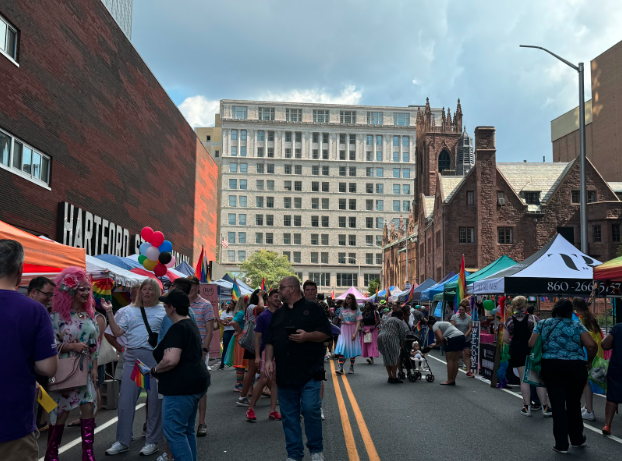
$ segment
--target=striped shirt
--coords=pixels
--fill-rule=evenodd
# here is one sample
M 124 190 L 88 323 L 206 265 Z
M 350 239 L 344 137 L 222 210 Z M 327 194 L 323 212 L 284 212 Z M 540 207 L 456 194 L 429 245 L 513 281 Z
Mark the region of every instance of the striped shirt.
M 196 321 L 202 340 L 204 339 L 207 333 L 207 326 L 209 322 L 213 322 L 215 318 L 213 308 L 210 302 L 198 296 L 196 300 L 190 306 L 193 311 L 195 315 Z

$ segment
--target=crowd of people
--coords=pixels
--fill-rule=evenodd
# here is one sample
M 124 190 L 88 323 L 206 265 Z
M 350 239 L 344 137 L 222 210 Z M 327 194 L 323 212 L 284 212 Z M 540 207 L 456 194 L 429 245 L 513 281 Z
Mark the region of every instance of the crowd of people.
M 322 432 L 325 362 L 336 359 L 335 374 L 354 374 L 357 356 L 364 358 L 369 367 L 381 354 L 390 384 L 404 383 L 403 366 L 420 371 L 430 348 L 443 347 L 447 359 L 447 379 L 440 384 L 455 387 L 462 357 L 467 378 L 473 378 L 470 361 L 472 321 L 470 301 L 464 299 L 447 321 L 433 317 L 425 308 L 381 301 L 375 304 L 348 294 L 344 300 L 323 299 L 310 279 L 301 286 L 297 276 L 284 277 L 277 288 L 256 291 L 215 311 L 210 302 L 200 297 L 197 277 L 177 278 L 164 294 L 159 281 L 149 278 L 131 290 L 131 304 L 116 311 L 108 300 L 94 301 L 90 276 L 82 269 L 69 266 L 53 280 L 41 277 L 30 280 L 26 295 L 19 292 L 25 254 L 21 245 L 13 240 L 0 240 L 0 345 L 15 352 L 6 357 L 12 380 L 0 380 L 0 451 L 6 460 L 33 460 L 38 458 L 37 436 L 46 431 L 48 435 L 44 461 L 58 461 L 63 434 L 71 410 L 79 411 L 80 417 L 69 425 L 80 426 L 83 461 L 94 461 L 95 422 L 105 370 L 98 360 L 106 341 L 120 353 L 116 371 L 120 386 L 116 440 L 104 453 L 111 456 L 129 451 L 138 399 L 142 391 L 133 378 L 136 363 L 142 367 L 147 396 L 142 455 L 151 455 L 163 450 L 158 460 L 197 461 L 197 438 L 208 434 L 205 419 L 208 388 L 210 384 L 209 349 L 214 331 L 222 329 L 222 353 L 217 370 L 236 369 L 233 390 L 240 393 L 235 405 L 247 407 L 245 419 L 255 423 L 257 403 L 262 394 L 271 398 L 267 419 L 282 422 L 289 461 L 301 460 L 305 453 L 301 419 L 312 461 L 324 460 Z M 582 298 L 558 300 L 550 318 L 539 320 L 522 295 L 511 301 L 503 328 L 503 342 L 509 346 L 510 365 L 523 377 L 527 358 L 536 344 L 542 344 L 541 386 L 521 382 L 522 414 L 528 416 L 541 409 L 544 417 L 553 417 L 554 450 L 565 454 L 570 447 L 585 448 L 584 420 L 595 420 L 593 392 L 603 393 L 587 377 L 595 357 L 609 358 L 603 434 L 609 435 L 618 404 L 622 402 L 622 324 L 615 325 L 604 338 L 598 321 Z M 34 403 L 44 389 L 57 406 L 48 414 Z

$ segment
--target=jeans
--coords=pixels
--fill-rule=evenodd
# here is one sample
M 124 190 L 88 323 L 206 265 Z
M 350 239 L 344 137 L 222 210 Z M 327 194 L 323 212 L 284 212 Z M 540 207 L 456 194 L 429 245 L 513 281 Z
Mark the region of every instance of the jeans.
M 176 461 L 197 461 L 197 449 L 195 427 L 196 416 L 199 402 L 205 393 L 192 395 L 166 396 L 163 397 L 163 428 L 173 456 Z
M 300 419 L 300 413 L 304 416 L 305 431 L 307 439 L 307 447 L 311 453 L 319 453 L 323 451 L 320 390 L 322 381 L 309 380 L 302 388 L 288 388 L 278 387 L 278 395 L 280 407 L 288 457 L 300 461 L 304 456 L 304 449 Z
M 229 344 L 234 332 L 234 330 L 224 330 L 223 333 L 223 349 L 221 359 L 221 363 L 220 367 L 223 368 L 224 366 L 225 360 L 225 356 L 227 352 Z
M 580 445 L 583 441 L 583 422 L 581 412 L 581 398 L 587 379 L 587 371 L 586 362 L 581 360 L 568 360 L 542 359 L 541 376 L 546 386 L 553 415 L 553 428 L 556 449 L 568 449 L 569 445 L 568 438 L 573 445 Z

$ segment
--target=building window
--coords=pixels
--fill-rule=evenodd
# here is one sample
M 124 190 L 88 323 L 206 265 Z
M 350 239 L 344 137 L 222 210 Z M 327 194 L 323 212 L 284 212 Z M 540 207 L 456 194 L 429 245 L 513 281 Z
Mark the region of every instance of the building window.
M 338 206 L 339 210 L 346 210 L 347 206 L 346 201 L 346 199 L 339 199 Z
M 576 204 L 580 204 L 580 191 L 578 190 L 572 190 L 571 193 L 571 203 Z
M 513 231 L 511 227 L 499 227 L 498 230 L 498 243 L 501 244 L 512 244 L 513 242 Z
M 229 189 L 233 190 L 237 189 L 237 179 L 229 179 Z
M 374 203 L 375 202 L 371 199 L 367 199 L 369 200 L 366 200 L 366 211 L 373 211 Z
M 383 138 L 382 135 L 377 135 L 376 138 L 376 145 L 378 146 L 382 146 L 383 142 Z
M 297 159 L 301 159 L 302 157 L 301 149 L 300 148 L 296 148 L 295 151 L 295 158 Z
M 274 164 L 267 164 L 267 168 L 266 166 L 267 172 L 269 174 L 274 174 L 275 168 Z
M 239 232 L 238 235 L 238 243 L 242 244 L 246 244 L 246 232 Z
M 259 163 L 256 165 L 256 169 L 257 173 L 264 173 L 265 171 L 265 164 L 261 163 Z
M 259 120 L 266 121 L 273 121 L 274 119 L 274 115 L 275 111 L 274 108 L 259 107 L 258 112 L 258 116 Z
M 348 189 L 350 193 L 356 193 L 357 190 L 356 183 L 349 183 Z
M 298 175 L 302 175 L 302 166 L 300 165 L 294 165 L 294 174 Z
M 408 148 L 409 146 L 409 136 L 403 136 L 402 139 L 402 146 Z
M 274 215 L 266 215 L 266 225 L 269 226 L 273 226 L 274 224 Z
M 320 286 L 329 286 L 330 284 L 330 273 L 314 273 L 310 272 L 309 275 L 309 279 L 313 281 Z M 322 261 L 323 264 L 326 264 L 327 262 Z M 326 253 L 322 253 L 323 256 Z
M 402 153 L 403 159 L 402 161 L 405 163 L 408 163 L 410 161 L 409 152 L 404 152 Z
M 348 171 L 348 175 L 351 177 L 355 177 L 356 175 L 356 167 L 349 167 Z
M 312 154 L 312 159 L 319 159 L 319 150 L 317 149 L 313 149 Z
M 329 166 L 322 166 L 322 175 L 327 176 L 329 176 Z
M 394 122 L 394 126 L 409 126 L 410 124 L 410 114 L 406 113 L 402 113 L 394 112 L 393 117 Z
M 373 194 L 374 188 L 374 184 L 372 183 L 366 183 L 366 193 L 371 194 Z M 398 187 L 399 189 L 399 184 Z
M 338 263 L 341 264 L 345 264 L 346 262 L 346 254 L 345 252 L 343 253 L 338 253 Z
M 399 162 L 399 152 L 393 152 L 393 162 Z
M 274 240 L 273 233 L 266 233 L 265 236 L 265 243 L 268 244 L 272 245 L 274 242 Z
M 312 175 L 316 175 L 315 176 L 319 175 L 320 169 L 320 167 L 316 165 L 313 165 L 312 168 Z
M 376 168 L 376 177 L 383 177 L 384 173 L 384 169 L 382 168 Z
M 460 227 L 459 230 L 459 242 L 462 243 L 473 243 L 475 242 L 474 235 L 474 228 L 472 227 Z
M 330 245 L 329 244 L 329 234 L 321 234 L 321 245 L 326 246 Z
M 366 167 L 366 177 L 373 177 L 373 173 L 374 169 L 371 167 Z
M 380 183 L 377 183 L 376 186 L 376 193 L 379 194 L 383 194 L 384 192 L 384 184 Z
M 620 230 L 620 224 L 612 224 L 612 241 L 615 242 L 620 242 L 620 235 L 621 237 Z
M 346 176 L 347 171 L 347 167 L 343 166 L 340 166 L 339 169 L 339 176 Z
M 402 186 L 403 192 L 401 193 L 406 194 L 410 194 L 410 184 L 405 184 Z
M 240 190 L 247 190 L 247 180 L 245 179 L 240 179 L 240 184 L 239 186 Z
M 587 191 L 587 203 L 592 203 L 597 201 L 597 192 L 595 191 Z
M 345 124 L 355 124 L 356 122 L 356 112 L 354 111 L 340 111 L 340 123 Z
M 393 178 L 400 178 L 400 168 L 393 168 Z
M 263 226 L 264 221 L 263 216 L 264 215 L 259 214 L 257 215 L 256 216 L 256 225 L 259 226 Z
M 311 216 L 311 226 L 314 227 L 319 227 L 319 216 Z
M 328 160 L 329 158 L 329 151 L 325 149 L 322 152 L 322 159 L 324 160 Z
M 329 111 L 327 110 L 313 110 L 313 123 L 328 123 L 329 121 Z
M 288 245 L 292 244 L 291 243 L 291 234 L 289 233 L 284 233 L 283 236 L 283 244 Z
M 348 226 L 351 228 L 356 228 L 356 217 L 349 217 L 348 220 Z
M 231 156 L 237 156 L 237 146 L 232 146 L 231 149 Z
M 410 211 L 410 201 L 403 201 L 402 204 L 402 211 L 405 212 Z
M 319 192 L 320 183 L 318 182 L 312 182 L 312 191 L 315 192 Z
M 232 130 L 231 131 L 231 139 L 232 141 L 236 141 L 238 138 L 238 130 L 234 130 L 236 129 Z
M 288 250 L 287 252 L 283 252 L 283 256 L 287 258 L 289 262 L 290 260 L 291 262 L 291 254 Z
M 355 286 L 358 282 L 357 278 L 359 274 L 355 273 L 337 273 L 337 287 L 351 287 Z M 345 253 L 344 255 L 344 261 L 345 259 Z
M 269 208 L 274 208 L 274 197 L 266 197 L 266 207 Z
M 219 151 L 220 150 L 215 150 L 215 157 L 218 158 L 220 154 Z
M 286 120 L 287 122 L 298 123 L 302 122 L 302 109 L 291 109 L 287 108 L 286 111 Z
M 467 205 L 474 205 L 474 191 L 467 191 L 466 195 L 466 199 Z
M 49 184 L 50 162 L 51 158 L 39 152 L 5 132 L 0 131 L 0 163 L 17 174 L 36 183 L 42 183 Z M 3 24 L 0 17 L 0 25 Z
M 540 192 L 534 191 L 536 192 L 532 192 L 524 191 L 523 193 L 523 197 L 526 203 L 529 204 L 536 205 L 540 204 Z
M 228 250 L 227 253 L 228 257 L 228 261 L 231 262 L 235 262 L 235 257 L 236 253 L 235 250 Z
M 370 125 L 382 125 L 383 123 L 383 113 L 381 112 L 367 112 L 367 124 Z
M 234 232 L 228 232 L 228 243 L 231 244 L 235 244 L 236 242 L 236 233 Z
M 257 150 L 257 157 L 262 158 L 264 157 L 264 148 L 262 147 L 258 147 Z
M 238 261 L 241 262 L 242 262 L 246 260 L 246 251 L 244 250 L 239 250 L 238 253 Z
M 322 182 L 322 192 L 329 192 L 329 182 Z
M 240 166 L 240 173 L 244 173 L 244 174 L 248 172 L 248 164 L 246 163 L 241 163 Z
M 295 132 L 295 142 L 297 143 L 301 143 L 302 141 L 302 132 Z
M 246 214 L 239 214 L 238 217 L 238 222 L 240 226 L 246 226 Z
M 292 181 L 284 181 L 284 189 L 287 191 L 292 191 Z
M 323 133 L 322 136 L 322 140 L 323 144 L 328 144 L 329 140 L 329 134 L 327 133 Z
M 356 235 L 349 235 L 348 238 L 348 246 L 356 246 Z
M 322 227 L 329 227 L 329 217 L 327 216 L 322 216 L 321 220 L 322 222 Z
M 294 200 L 294 208 L 299 209 L 303 208 L 302 207 L 302 198 L 298 197 L 295 197 Z
M 232 118 L 235 119 L 242 120 L 246 120 L 247 118 L 247 107 L 245 106 L 232 106 L 231 111 L 232 109 Z
M 247 130 L 241 130 L 240 133 L 240 140 L 242 141 L 246 141 L 247 139 Z
M 4 18 L 0 17 L 0 52 L 10 58 L 15 62 L 17 62 L 17 42 L 18 34 L 16 29 L 10 24 Z
M 310 262 L 313 264 L 318 264 L 319 262 L 319 253 L 317 252 L 311 252 L 310 255 Z
M 242 207 L 247 207 L 247 196 L 240 196 L 239 199 L 239 206 Z
M 327 198 L 322 198 L 321 206 L 323 210 L 328 210 L 329 208 L 329 199 Z
M 285 209 L 290 209 L 292 206 L 292 201 L 291 197 L 284 197 L 284 205 L 283 205 Z
M 600 242 L 602 241 L 601 226 L 602 225 L 594 225 L 593 228 L 593 234 L 594 242 Z
M 263 244 L 263 233 L 258 233 L 254 234 L 256 235 L 255 243 L 258 244 Z
M 257 132 L 257 141 L 261 142 L 265 141 L 265 131 L 261 130 L 260 130 L 258 131 Z
M 380 278 L 379 274 L 363 274 L 364 276 L 364 286 L 369 286 L 369 283 L 374 280 L 379 280 Z
M 352 211 L 356 211 L 356 199 L 349 199 L 348 205 L 348 209 Z
M 274 131 L 268 131 L 268 142 L 274 142 Z
M 373 135 L 366 135 L 366 145 L 368 146 L 372 146 L 373 144 Z
M 398 200 L 393 200 L 393 211 L 395 212 L 399 212 L 400 210 L 400 201 Z
M 301 227 L 302 219 L 303 218 L 299 215 L 295 215 L 294 218 L 294 226 L 297 227 Z
M 292 223 L 292 219 L 290 215 L 284 215 L 284 226 L 289 227 L 291 227 Z
M 274 158 L 274 148 L 272 147 L 268 147 L 267 152 L 267 158 Z M 269 133 L 271 133 L 270 131 Z
M 374 218 L 372 217 L 366 217 L 366 228 L 371 229 L 375 228 L 374 227 Z
M 374 254 L 372 253 L 366 253 L 366 262 L 364 262 L 368 265 L 372 265 L 374 260 Z
M 378 229 L 382 229 L 384 225 L 384 218 L 380 217 L 376 218 L 376 228 Z M 382 236 L 377 236 L 380 237 Z
M 449 170 L 451 165 L 450 157 L 449 153 L 445 150 L 444 150 L 439 154 L 438 161 L 438 172 L 442 172 L 441 173 L 445 170 Z
M 294 190 L 297 191 L 302 191 L 302 181 L 295 181 L 294 184 Z
M 319 245 L 319 234 L 311 234 L 310 241 L 311 241 L 311 245 Z
M 341 182 L 339 183 L 338 184 L 338 189 L 340 193 L 345 193 L 347 188 L 347 183 Z
M 236 225 L 236 214 L 234 213 L 229 213 L 228 216 L 228 224 L 231 225 Z
M 256 207 L 259 208 L 263 208 L 264 206 L 264 197 L 256 197 Z
M 382 265 L 383 260 L 383 256 L 382 253 L 377 253 L 376 256 L 376 264 L 378 265 Z
M 301 252 L 293 252 L 293 257 L 294 261 L 292 262 L 297 263 L 301 263 Z

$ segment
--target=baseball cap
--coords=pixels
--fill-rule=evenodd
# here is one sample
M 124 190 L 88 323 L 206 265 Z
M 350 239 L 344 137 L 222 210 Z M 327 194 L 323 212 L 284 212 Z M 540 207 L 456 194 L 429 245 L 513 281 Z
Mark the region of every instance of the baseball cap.
M 187 294 L 182 291 L 178 289 L 173 289 L 165 295 L 158 298 L 161 302 L 171 305 L 176 308 L 179 307 L 188 307 L 190 304 L 189 299 Z

